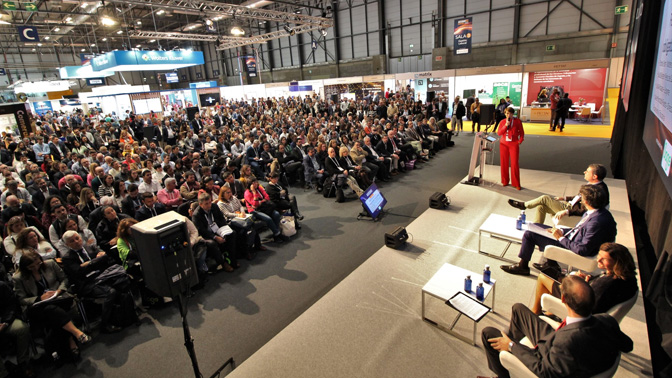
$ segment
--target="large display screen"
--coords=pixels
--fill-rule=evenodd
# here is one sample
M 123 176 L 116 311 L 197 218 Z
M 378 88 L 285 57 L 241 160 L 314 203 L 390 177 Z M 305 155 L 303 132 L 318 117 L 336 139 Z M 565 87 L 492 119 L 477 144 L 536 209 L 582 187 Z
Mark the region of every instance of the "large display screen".
M 672 180 L 670 176 L 670 170 L 672 163 L 672 101 L 671 97 L 672 85 L 672 44 L 672 0 L 666 0 L 663 5 L 657 43 L 656 62 L 654 67 L 649 100 L 649 108 L 647 112 L 643 134 L 643 140 L 661 176 L 668 193 L 672 196 Z
M 385 198 L 379 190 L 375 183 L 370 185 L 359 198 L 362 203 L 364 208 L 371 217 L 375 219 L 379 216 L 387 202 Z

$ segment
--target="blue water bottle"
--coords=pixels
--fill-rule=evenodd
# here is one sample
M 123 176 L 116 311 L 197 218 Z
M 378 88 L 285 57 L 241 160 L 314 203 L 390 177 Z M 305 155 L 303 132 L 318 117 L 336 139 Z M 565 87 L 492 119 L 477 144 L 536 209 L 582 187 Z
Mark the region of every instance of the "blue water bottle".
M 522 230 L 522 219 L 520 215 L 517 219 L 516 225 L 516 229 L 518 230 Z
M 483 281 L 486 283 L 490 283 L 491 273 L 489 265 L 486 264 L 484 269 L 483 272 Z
M 476 291 L 476 296 L 477 300 L 483 301 L 484 299 L 484 290 L 483 283 L 479 283 L 477 288 Z
M 464 288 L 465 292 L 471 292 L 471 288 L 472 284 L 471 276 L 469 275 L 467 276 L 466 277 L 464 283 Z
M 525 210 L 521 210 L 521 215 L 522 223 L 525 224 L 526 222 L 526 217 Z

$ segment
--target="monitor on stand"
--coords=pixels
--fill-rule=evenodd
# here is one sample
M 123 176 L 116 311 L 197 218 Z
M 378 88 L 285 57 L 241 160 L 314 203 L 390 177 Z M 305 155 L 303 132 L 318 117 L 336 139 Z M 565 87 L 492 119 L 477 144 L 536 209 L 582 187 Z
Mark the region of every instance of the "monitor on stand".
M 384 213 L 384 206 L 386 205 L 387 201 L 375 183 L 374 183 L 369 186 L 359 198 L 365 211 L 358 216 L 358 220 L 362 217 L 369 217 L 376 221 L 380 219 Z

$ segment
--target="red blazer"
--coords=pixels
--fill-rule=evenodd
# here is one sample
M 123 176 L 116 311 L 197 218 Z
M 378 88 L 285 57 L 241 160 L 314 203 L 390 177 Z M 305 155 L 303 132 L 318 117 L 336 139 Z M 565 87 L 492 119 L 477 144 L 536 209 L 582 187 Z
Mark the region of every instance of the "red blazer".
M 512 118 L 512 125 L 508 131 L 506 125 L 508 119 L 503 119 L 500 123 L 497 130 L 498 135 L 501 136 L 500 143 L 511 144 L 521 144 L 524 139 L 524 132 L 522 122 L 517 118 Z M 507 135 L 511 140 L 512 141 L 507 141 Z
M 269 200 L 269 196 L 261 186 L 258 186 L 256 193 L 252 193 L 250 189 L 246 190 L 244 195 L 245 201 L 249 213 L 251 213 L 256 210 L 256 208 L 260 206 L 263 199 Z

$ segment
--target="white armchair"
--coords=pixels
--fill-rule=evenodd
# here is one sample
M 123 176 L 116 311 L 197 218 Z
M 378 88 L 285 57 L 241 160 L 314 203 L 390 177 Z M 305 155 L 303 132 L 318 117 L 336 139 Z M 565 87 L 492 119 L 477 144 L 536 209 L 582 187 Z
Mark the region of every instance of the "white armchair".
M 544 256 L 546 259 L 553 260 L 568 265 L 568 271 L 578 269 L 589 273 L 595 271 L 597 268 L 597 264 L 596 257 L 585 257 L 577 254 L 567 249 L 555 246 L 547 246 L 544 251 Z
M 537 376 L 531 371 L 517 358 L 509 352 L 503 351 L 499 355 L 501 364 L 509 371 L 511 378 L 534 378 Z M 613 365 L 607 370 L 592 377 L 593 378 L 608 378 L 613 377 L 619 367 L 621 356 L 619 353 Z

